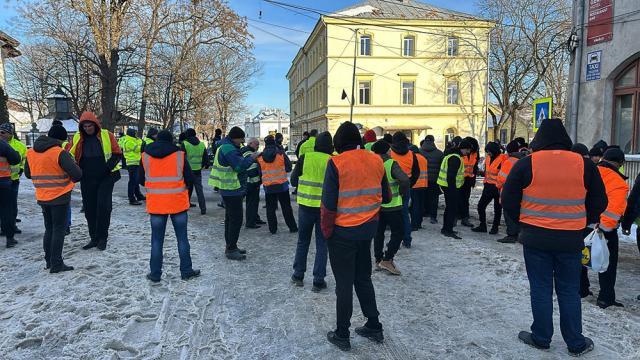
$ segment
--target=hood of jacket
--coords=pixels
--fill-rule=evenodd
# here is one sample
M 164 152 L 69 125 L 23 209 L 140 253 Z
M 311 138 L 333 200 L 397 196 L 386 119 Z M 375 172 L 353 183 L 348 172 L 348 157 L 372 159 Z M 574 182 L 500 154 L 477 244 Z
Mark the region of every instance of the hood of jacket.
M 485 151 L 491 155 L 492 159 L 494 159 L 501 153 L 501 149 L 499 145 L 497 143 L 493 142 L 489 142 L 485 147 Z
M 33 147 L 34 151 L 38 153 L 42 153 L 55 146 L 61 146 L 62 141 L 46 136 L 47 135 L 43 135 L 36 139 L 36 140 Z
M 560 119 L 544 119 L 531 144 L 532 151 L 551 150 L 563 150 L 570 151 L 572 146 L 572 142 L 566 131 L 566 130 Z
M 194 137 L 188 137 L 184 140 L 190 143 L 192 145 L 197 146 L 200 142 L 200 141 L 197 137 L 193 136 Z
M 409 151 L 409 144 L 405 142 L 397 143 L 399 142 L 395 142 L 391 144 L 391 149 L 396 153 L 400 155 L 404 155 L 408 153 Z
M 145 146 L 144 152 L 152 157 L 157 158 L 164 158 L 180 150 L 176 145 L 171 142 L 161 140 L 157 140 L 152 143 Z
M 128 129 L 127 130 L 126 135 L 131 136 L 129 137 L 134 137 L 134 138 L 136 137 L 136 133 L 137 133 L 135 129 L 130 128 Z
M 314 147 L 314 151 L 323 153 L 331 155 L 334 151 L 332 136 L 329 132 L 323 132 L 318 134 L 316 138 L 316 142 Z
M 628 178 L 628 177 L 622 174 L 616 167 L 609 163 L 605 161 L 600 161 L 597 166 L 607 168 L 613 171 L 618 175 L 624 180 L 626 181 Z
M 262 157 L 264 161 L 268 163 L 272 163 L 275 159 L 277 154 L 282 153 L 282 152 L 278 146 L 274 144 L 275 145 L 267 145 L 263 151 L 262 153 Z
M 436 146 L 434 141 L 424 141 L 421 146 L 421 149 L 426 152 L 432 152 L 439 149 Z
M 87 136 L 88 136 L 84 130 L 83 125 L 86 122 L 90 122 L 94 124 L 96 128 L 96 131 L 94 135 L 98 136 L 100 134 L 101 130 L 101 125 L 100 121 L 96 118 L 94 114 L 85 112 L 81 115 L 78 126 L 79 131 L 82 137 Z
M 243 155 L 248 152 L 253 153 L 257 151 L 253 149 L 253 148 L 247 145 L 247 146 L 242 147 L 240 150 L 241 154 L 243 154 Z

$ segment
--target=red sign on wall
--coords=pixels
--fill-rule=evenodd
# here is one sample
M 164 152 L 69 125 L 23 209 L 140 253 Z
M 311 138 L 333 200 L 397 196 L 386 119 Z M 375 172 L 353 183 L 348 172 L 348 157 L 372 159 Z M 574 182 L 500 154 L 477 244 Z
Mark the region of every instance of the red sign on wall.
M 613 19 L 614 15 L 613 6 L 614 0 L 589 0 L 589 4 L 587 28 L 587 45 L 590 46 L 606 42 L 611 41 L 613 37 Z

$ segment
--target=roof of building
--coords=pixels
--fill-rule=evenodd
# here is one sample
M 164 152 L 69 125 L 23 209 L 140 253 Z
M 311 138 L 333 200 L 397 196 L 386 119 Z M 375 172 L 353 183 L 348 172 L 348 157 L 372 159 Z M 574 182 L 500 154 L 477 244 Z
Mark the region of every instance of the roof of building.
M 359 3 L 336 12 L 331 16 L 377 19 L 413 19 L 436 20 L 482 20 L 482 19 L 472 15 L 442 8 L 414 0 L 366 0 Z
M 258 123 L 264 121 L 276 121 L 279 119 L 282 121 L 289 121 L 289 114 L 280 109 L 276 109 L 264 108 L 266 109 L 261 109 L 259 113 L 255 116 L 246 122 L 253 123 Z
M 7 53 L 8 57 L 16 57 L 21 55 L 21 53 L 17 48 L 20 44 L 20 42 L 7 34 L 4 32 L 0 30 L 0 40 L 3 44 L 2 45 L 3 48 L 7 50 Z

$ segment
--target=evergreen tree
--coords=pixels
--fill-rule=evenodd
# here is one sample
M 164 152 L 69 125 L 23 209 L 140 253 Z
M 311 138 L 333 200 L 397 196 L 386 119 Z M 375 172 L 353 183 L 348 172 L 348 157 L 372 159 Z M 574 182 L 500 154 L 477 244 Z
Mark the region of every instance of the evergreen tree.
M 7 103 L 8 99 L 8 96 L 6 95 L 2 86 L 0 86 L 0 124 L 7 123 L 9 122 L 9 115 Z

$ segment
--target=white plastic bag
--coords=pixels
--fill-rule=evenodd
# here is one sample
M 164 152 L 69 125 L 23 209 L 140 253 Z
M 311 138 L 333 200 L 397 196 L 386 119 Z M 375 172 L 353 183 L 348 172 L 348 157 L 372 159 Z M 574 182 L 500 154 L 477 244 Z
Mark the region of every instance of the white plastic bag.
M 585 246 L 585 250 L 583 250 L 583 263 L 588 259 L 585 265 L 593 271 L 601 273 L 605 272 L 607 270 L 609 263 L 609 258 L 610 254 L 607 245 L 607 241 L 604 237 L 603 233 L 598 229 L 594 229 L 584 240 Z

